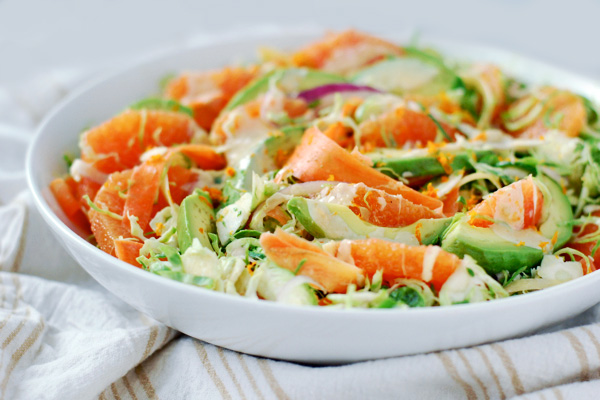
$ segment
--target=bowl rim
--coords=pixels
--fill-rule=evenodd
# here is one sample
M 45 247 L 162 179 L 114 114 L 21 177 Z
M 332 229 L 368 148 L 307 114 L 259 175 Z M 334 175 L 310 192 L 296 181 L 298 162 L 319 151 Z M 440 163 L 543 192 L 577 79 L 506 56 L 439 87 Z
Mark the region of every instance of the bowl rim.
M 593 273 L 538 291 L 484 302 L 432 307 L 389 309 L 377 309 L 300 306 L 279 303 L 272 301 L 253 301 L 249 298 L 213 291 L 165 278 L 133 266 L 104 252 L 78 235 L 64 223 L 52 209 L 42 194 L 42 188 L 35 175 L 37 166 L 36 155 L 40 152 L 39 143 L 46 134 L 47 127 L 68 105 L 93 88 L 106 84 L 123 74 L 143 68 L 150 63 L 172 56 L 195 51 L 205 51 L 215 46 L 273 38 L 274 32 L 250 32 L 242 38 L 238 32 L 234 35 L 227 35 L 200 43 L 185 44 L 172 48 L 154 52 L 135 61 L 118 68 L 111 69 L 88 80 L 55 105 L 46 115 L 40 123 L 31 139 L 25 160 L 27 183 L 38 211 L 55 232 L 80 246 L 87 246 L 104 262 L 114 265 L 134 279 L 146 279 L 158 284 L 169 286 L 174 290 L 187 291 L 192 295 L 203 296 L 208 300 L 227 302 L 234 306 L 247 307 L 254 305 L 275 311 L 304 313 L 310 315 L 319 316 L 335 314 L 337 318 L 352 318 L 356 315 L 369 318 L 377 318 L 381 315 L 391 318 L 419 317 L 431 314 L 436 315 L 440 313 L 467 314 L 478 314 L 485 311 L 492 312 L 505 308 L 526 306 L 528 303 L 541 302 L 550 297 L 572 294 L 580 287 L 591 285 L 600 280 L 600 273 Z M 600 91 L 600 84 L 590 77 L 562 69 L 533 58 L 492 46 L 454 40 L 447 40 L 428 35 L 423 38 L 426 43 L 441 48 L 457 48 L 473 52 L 480 51 L 505 57 L 515 57 L 526 64 L 537 67 L 542 66 L 546 71 L 576 79 Z M 290 39 L 294 35 L 310 39 L 323 33 L 323 29 L 283 28 L 277 34 Z M 401 34 L 379 34 L 378 36 L 401 42 L 407 40 L 407 35 Z M 448 57 L 457 57 L 449 52 Z

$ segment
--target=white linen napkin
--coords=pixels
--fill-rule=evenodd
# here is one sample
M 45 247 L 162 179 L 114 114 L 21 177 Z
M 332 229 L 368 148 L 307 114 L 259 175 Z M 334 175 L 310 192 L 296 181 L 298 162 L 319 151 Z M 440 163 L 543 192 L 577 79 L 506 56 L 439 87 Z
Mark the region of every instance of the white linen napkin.
M 600 399 L 600 306 L 537 335 L 472 348 L 328 367 L 314 367 L 238 354 L 179 334 L 135 310 L 105 290 L 75 263 L 59 245 L 32 204 L 24 183 L 22 158 L 33 128 L 48 108 L 67 92 L 80 75 L 75 71 L 40 78 L 18 93 L 0 89 L 0 249 L 0 399 L 173 399 L 177 398 L 278 399 L 337 398 L 341 399 L 386 398 L 450 399 L 456 398 L 479 399 L 515 398 L 526 399 Z

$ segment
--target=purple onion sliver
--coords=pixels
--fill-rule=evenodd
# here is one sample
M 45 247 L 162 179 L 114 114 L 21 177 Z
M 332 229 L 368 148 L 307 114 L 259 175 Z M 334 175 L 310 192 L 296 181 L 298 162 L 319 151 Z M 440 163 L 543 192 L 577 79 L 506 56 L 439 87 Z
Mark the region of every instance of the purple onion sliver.
M 302 99 L 308 102 L 312 102 L 333 93 L 341 92 L 364 91 L 372 92 L 377 93 L 381 93 L 381 91 L 372 87 L 363 85 L 357 85 L 349 83 L 335 83 L 333 84 L 328 84 L 320 86 L 300 92 L 297 97 Z

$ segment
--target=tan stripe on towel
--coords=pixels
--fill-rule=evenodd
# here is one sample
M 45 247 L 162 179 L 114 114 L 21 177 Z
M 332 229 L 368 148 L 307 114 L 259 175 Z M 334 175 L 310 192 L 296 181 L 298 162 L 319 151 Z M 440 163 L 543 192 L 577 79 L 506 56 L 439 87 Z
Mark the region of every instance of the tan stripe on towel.
M 229 393 L 225 387 L 222 381 L 217 374 L 212 364 L 209 359 L 206 351 L 203 344 L 201 344 L 198 340 L 192 339 L 193 343 L 202 362 L 209 375 L 223 398 L 228 399 L 232 399 Z
M 125 386 L 129 394 L 133 400 L 138 400 L 138 399 L 132 386 L 127 377 L 128 376 L 124 376 L 122 379 Z
M 20 360 L 23 356 L 37 340 L 42 332 L 45 326 L 43 320 L 41 320 L 21 345 L 12 355 L 10 364 L 5 372 L 5 376 L 0 386 L 1 387 L 2 395 L 1 397 L 4 398 L 5 393 L 8 383 L 9 378 L 12 372 Z
M 474 349 L 479 353 L 483 361 L 491 375 L 496 385 L 497 385 L 501 400 L 502 399 L 506 399 L 506 396 L 504 392 L 498 377 L 489 359 L 483 350 L 479 347 L 475 347 Z
M 489 346 L 498 354 L 498 355 L 509 375 L 516 394 L 519 395 L 523 394 L 525 391 L 522 383 L 519 377 L 515 367 L 510 357 L 504 348 L 500 344 L 494 343 Z
M 246 397 L 241 386 L 236 377 L 235 374 L 226 358 L 225 354 L 222 348 L 218 347 L 217 348 L 217 352 L 226 370 L 230 376 L 232 380 L 234 385 L 239 393 L 242 399 L 246 399 Z
M 484 384 L 479 378 L 476 374 L 471 364 L 467 358 L 460 349 L 456 352 L 461 359 L 470 375 L 477 383 L 481 388 L 485 399 L 488 400 L 490 399 L 486 386 Z
M 582 327 L 581 329 L 587 334 L 590 339 L 596 350 L 598 355 L 598 359 L 600 360 L 600 343 L 597 338 L 594 334 L 590 329 L 586 327 Z M 598 370 L 598 374 L 600 374 L 600 370 Z
M 158 327 L 156 326 L 152 326 L 149 335 L 145 350 L 142 356 L 141 361 L 145 360 L 151 353 L 156 342 L 156 340 L 158 333 Z
M 17 273 L 12 275 L 15 288 L 15 296 L 13 300 L 12 309 L 11 313 L 7 316 L 4 320 L 0 321 L 0 331 L 4 328 L 10 319 L 14 314 L 15 309 L 16 310 L 19 300 L 21 296 L 21 292 L 22 288 Z
M 564 400 L 562 393 L 559 388 L 554 388 L 552 392 L 556 397 L 557 400 Z
M 4 306 L 5 295 L 6 291 L 5 286 L 3 283 L 3 280 L 1 274 L 0 276 L 0 308 L 3 308 Z
M 29 213 L 28 209 L 25 207 L 24 215 L 24 219 L 23 226 L 20 239 L 19 240 L 19 244 L 15 259 L 11 268 L 11 272 L 18 272 L 21 266 L 24 255 L 27 233 L 28 233 Z
M 289 397 L 284 391 L 275 377 L 266 359 L 260 359 L 257 361 L 269 385 L 279 400 L 280 399 L 289 399 Z
M 116 400 L 121 400 L 121 397 L 118 392 L 118 388 L 117 388 L 115 383 L 112 383 L 110 386 L 111 391 L 113 396 Z
M 166 327 L 165 330 L 165 334 L 163 340 L 162 340 L 160 345 L 159 348 L 163 348 L 169 341 L 172 337 L 174 337 L 173 331 L 170 328 Z
M 135 373 L 143 387 L 144 391 L 149 399 L 158 399 L 154 388 L 151 382 L 142 365 L 143 364 L 139 364 L 134 370 Z
M 106 400 L 106 398 L 104 392 L 104 391 L 99 395 L 98 400 Z
M 567 331 L 561 333 L 568 339 L 577 357 L 580 364 L 581 370 L 581 380 L 585 381 L 589 380 L 590 376 L 590 370 L 589 363 L 584 346 L 578 338 L 571 332 Z
M 454 364 L 448 355 L 444 353 L 435 353 L 442 363 L 444 367 L 453 380 L 461 386 L 465 392 L 469 400 L 473 399 L 477 399 L 474 389 L 465 381 L 460 377 Z
M 23 328 L 27 322 L 30 314 L 30 307 L 26 307 L 26 312 L 22 319 L 15 329 L 11 332 L 9 334 L 4 341 L 1 346 L 2 350 L 6 349 L 6 348 L 17 336 Z
M 259 399 L 264 399 L 264 397 L 257 384 L 245 360 L 243 355 L 240 353 L 236 353 L 237 356 L 239 360 L 240 364 L 246 375 L 254 391 Z

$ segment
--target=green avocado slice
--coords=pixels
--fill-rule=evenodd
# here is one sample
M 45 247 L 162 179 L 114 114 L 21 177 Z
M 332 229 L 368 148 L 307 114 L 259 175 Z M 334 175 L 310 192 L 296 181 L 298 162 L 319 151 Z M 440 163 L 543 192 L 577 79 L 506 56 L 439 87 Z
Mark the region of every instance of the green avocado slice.
M 289 126 L 281 129 L 280 135 L 270 136 L 262 142 L 247 156 L 240 161 L 237 169 L 239 173 L 237 178 L 236 187 L 249 191 L 252 184 L 252 173 L 254 172 L 261 176 L 270 171 L 277 170 L 276 160 L 280 154 L 284 154 L 291 155 L 291 153 L 300 142 L 306 128 L 302 126 Z
M 334 240 L 376 238 L 386 239 L 412 245 L 427 244 L 435 244 L 444 231 L 450 224 L 452 218 L 428 219 L 423 219 L 405 227 L 398 228 L 380 227 L 369 223 L 362 220 L 347 207 L 299 197 L 294 197 L 288 201 L 287 208 L 297 219 L 311 235 L 317 238 L 325 238 Z M 421 242 L 417 239 L 417 235 L 421 236 Z
M 181 202 L 177 222 L 177 236 L 178 244 L 182 254 L 192 245 L 193 238 L 197 238 L 205 248 L 212 249 L 211 243 L 208 234 L 215 232 L 215 217 L 210 197 L 207 193 L 197 189 L 194 193 L 188 196 Z
M 468 255 L 475 259 L 488 273 L 493 274 L 499 273 L 505 270 L 513 272 L 525 266 L 530 267 L 537 265 L 542 260 L 544 253 L 541 247 L 532 247 L 521 245 L 516 240 L 512 241 L 506 239 L 497 234 L 491 227 L 485 228 L 472 226 L 468 223 L 469 217 L 465 216 L 449 227 L 442 238 L 442 248 L 461 257 Z M 572 228 L 569 223 L 573 218 L 572 209 L 567 198 L 558 184 L 548 177 L 539 176 L 533 179 L 544 194 L 544 204 L 542 210 L 543 223 L 539 227 L 539 234 L 550 243 L 556 233 L 555 249 L 562 247 L 570 238 L 572 234 Z M 526 231 L 512 232 L 515 238 L 519 236 L 526 237 Z
M 291 126 L 280 129 L 281 135 L 270 136 L 262 142 L 248 155 L 242 159 L 236 167 L 236 175 L 227 181 L 223 189 L 223 194 L 226 200 L 220 207 L 224 207 L 238 200 L 242 193 L 252 191 L 252 177 L 254 172 L 260 175 L 277 169 L 276 158 L 282 153 L 290 155 L 294 148 L 299 144 L 304 133 L 305 127 L 301 126 Z
M 441 92 L 464 86 L 463 82 L 457 74 L 445 64 L 441 58 L 412 47 L 407 47 L 404 56 L 389 58 L 379 62 L 360 71 L 350 79 L 354 83 L 368 85 L 381 90 L 401 95 L 411 93 L 426 95 L 434 95 Z
M 295 285 L 282 293 L 287 284 L 295 277 L 294 273 L 286 269 L 279 267 L 269 260 L 260 264 L 259 270 L 261 274 L 257 289 L 258 294 L 265 299 L 289 304 L 300 305 L 317 305 L 318 300 L 314 290 L 306 283 L 299 285 Z
M 286 93 L 293 94 L 320 86 L 333 83 L 345 83 L 346 79 L 337 75 L 307 68 L 288 68 L 286 69 L 276 69 L 257 79 L 251 82 L 231 99 L 225 108 L 225 112 L 231 110 L 253 100 L 268 90 L 273 81 L 277 82 L 279 87 Z
M 381 169 L 381 172 L 393 177 L 403 177 L 405 178 L 427 176 L 439 176 L 447 173 L 439 158 L 432 155 L 425 155 L 420 152 L 415 155 L 415 151 L 411 151 L 391 149 L 380 149 L 365 155 L 373 161 L 375 168 Z M 469 171 L 473 170 L 471 161 L 483 162 L 487 164 L 494 165 L 499 162 L 498 158 L 492 150 L 476 150 L 471 152 L 442 152 L 448 160 L 448 165 L 454 172 L 462 169 Z

